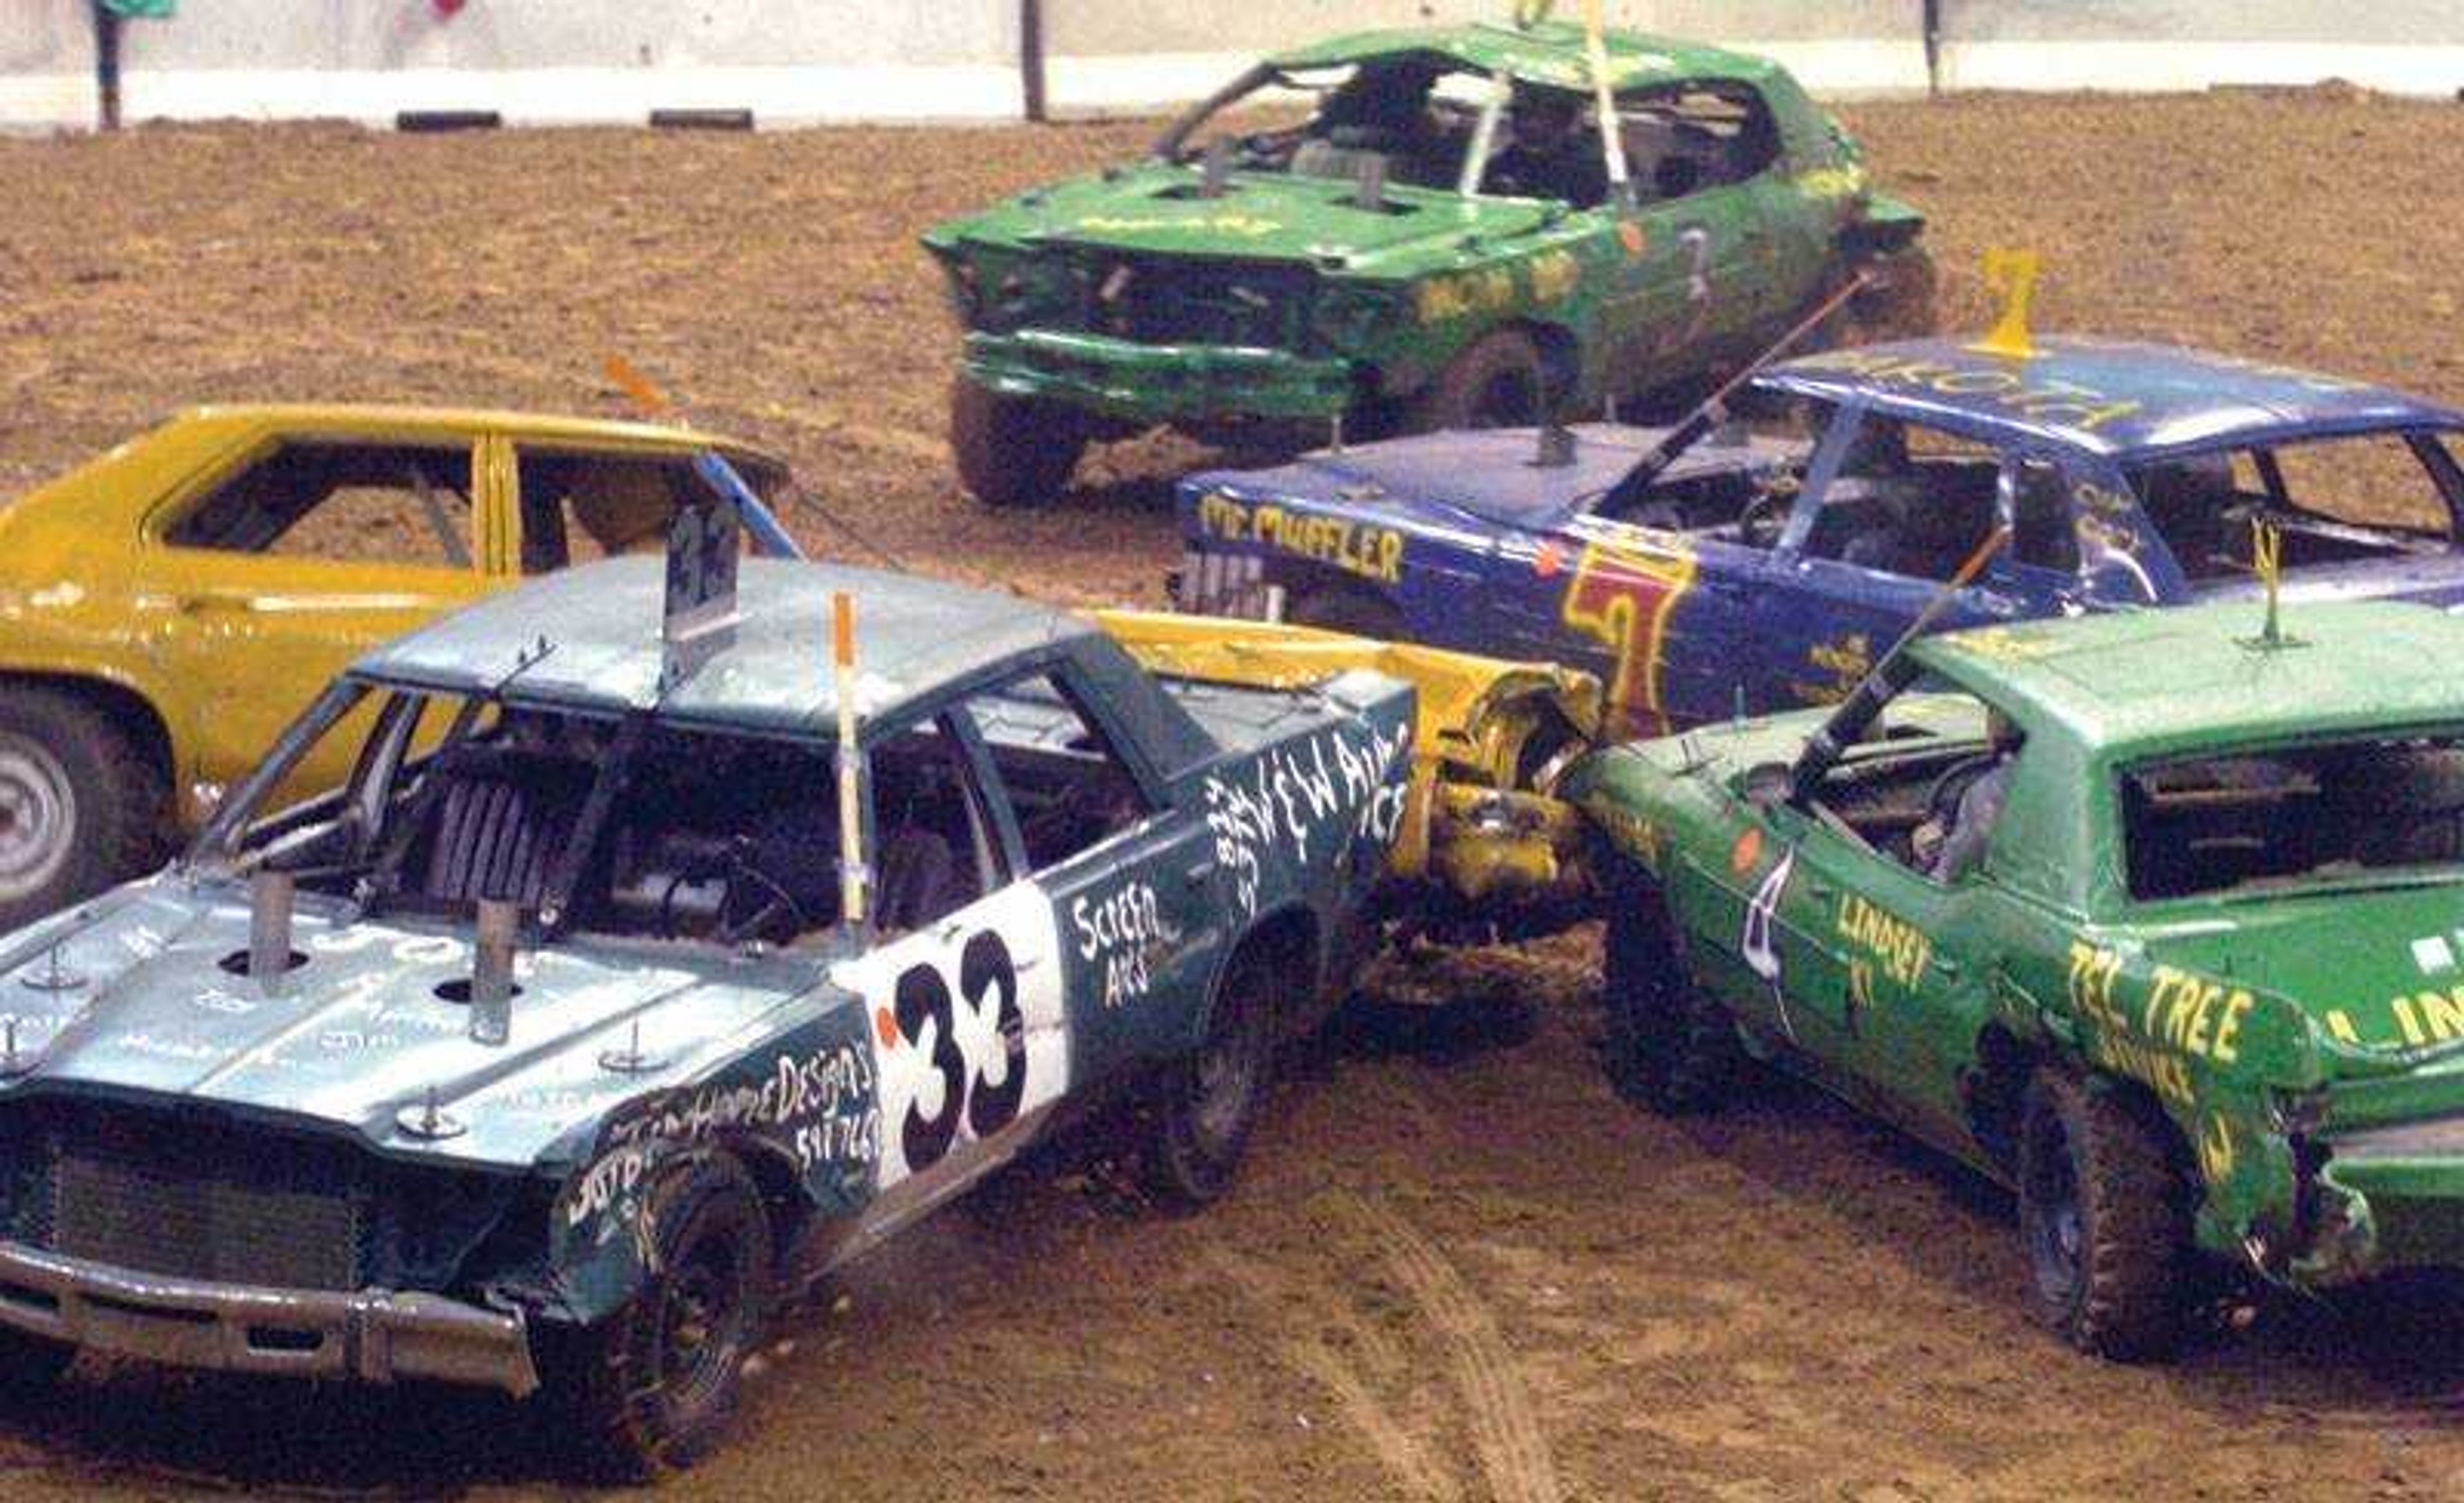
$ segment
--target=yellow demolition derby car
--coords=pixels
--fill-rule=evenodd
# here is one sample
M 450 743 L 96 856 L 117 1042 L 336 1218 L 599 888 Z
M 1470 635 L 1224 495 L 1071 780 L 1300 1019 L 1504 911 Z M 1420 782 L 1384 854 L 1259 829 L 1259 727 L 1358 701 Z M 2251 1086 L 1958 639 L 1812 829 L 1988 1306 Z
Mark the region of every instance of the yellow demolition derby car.
M 708 433 L 641 424 L 492 411 L 316 405 L 212 407 L 190 410 L 0 509 L 0 929 L 13 927 L 150 868 L 247 772 L 322 684 L 372 646 L 520 579 L 603 556 L 662 546 L 677 507 L 708 499 L 704 453 L 716 453 L 764 503 L 793 484 L 783 460 Z M 1599 687 L 1584 674 L 1285 627 L 1110 611 L 1098 619 L 1152 669 L 1293 689 L 1363 666 L 1411 680 L 1420 692 L 1411 799 L 1391 869 L 1435 900 L 1411 905 L 1439 929 L 1537 931 L 1565 921 L 1587 898 L 1580 831 L 1570 809 L 1541 792 L 1597 731 Z M 300 792 L 342 783 L 349 768 L 310 763 L 294 774 Z
M 492 411 L 317 405 L 192 409 L 0 509 L 0 929 L 12 927 L 152 867 L 346 663 L 444 610 L 567 564 L 662 543 L 678 499 L 707 495 L 694 456 L 715 451 L 760 495 L 786 485 L 788 468 L 774 456 L 708 434 L 638 424 Z M 303 767 L 302 787 L 341 784 L 346 766 Z

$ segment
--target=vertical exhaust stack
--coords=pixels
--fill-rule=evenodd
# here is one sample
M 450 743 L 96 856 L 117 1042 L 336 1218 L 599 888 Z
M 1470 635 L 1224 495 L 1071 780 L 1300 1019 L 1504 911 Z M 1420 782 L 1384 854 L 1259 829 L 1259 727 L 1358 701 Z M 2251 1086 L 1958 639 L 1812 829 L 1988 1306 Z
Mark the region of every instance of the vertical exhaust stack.
M 280 979 L 291 967 L 293 952 L 293 921 L 297 883 L 293 873 L 261 867 L 252 874 L 250 942 L 248 958 L 248 974 L 262 986 L 270 988 L 279 984 Z
M 514 962 L 519 905 L 508 900 L 481 898 L 477 904 L 476 939 L 470 996 L 469 1035 L 473 1042 L 499 1047 L 509 1041 Z
M 855 632 L 855 606 L 851 594 L 841 590 L 832 596 L 834 687 L 837 727 L 836 766 L 841 848 L 842 922 L 860 930 L 867 922 L 871 875 L 866 857 L 863 827 L 863 756 L 859 741 L 859 722 L 855 701 L 858 689 Z

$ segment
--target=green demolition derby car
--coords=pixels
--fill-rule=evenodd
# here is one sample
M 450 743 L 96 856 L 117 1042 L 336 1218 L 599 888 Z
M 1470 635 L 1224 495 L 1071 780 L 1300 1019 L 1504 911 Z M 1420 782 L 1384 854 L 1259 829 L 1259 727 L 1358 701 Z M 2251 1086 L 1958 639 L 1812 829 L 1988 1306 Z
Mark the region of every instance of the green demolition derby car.
M 1478 25 L 1383 31 L 1339 37 L 1267 58 L 1173 126 L 1144 162 L 1041 188 L 929 232 L 924 242 L 947 272 L 967 340 L 953 406 L 953 443 L 963 481 L 988 504 L 1036 503 L 1061 490 L 1087 442 L 1165 424 L 1212 437 L 1298 432 L 1319 437 L 1348 419 L 1358 432 L 1531 423 L 1548 411 L 1677 389 L 1750 356 L 1860 271 L 1874 275 L 1850 310 L 1856 321 L 1902 332 L 1929 321 L 1932 285 L 1915 210 L 1871 191 L 1858 146 L 1785 71 L 1766 59 L 1625 32 L 1606 35 L 1607 88 L 1596 85 L 1581 28 L 1544 21 L 1522 29 Z M 1298 124 L 1271 108 L 1297 96 L 1314 105 Z
M 1714 1105 L 1744 1056 L 1777 1060 L 2015 1186 L 2037 1315 L 2079 1347 L 2121 1359 L 2163 1356 L 2217 1257 L 2283 1284 L 2319 1289 L 2393 1271 L 2464 1268 L 2464 697 L 2452 665 L 2464 655 L 2464 620 L 2409 605 L 2348 603 L 2304 606 L 2278 638 L 2244 605 L 1995 627 L 1917 642 L 1838 710 L 1784 715 L 1604 751 L 1573 769 L 1567 789 L 1618 850 L 1607 958 L 1610 1068 L 1622 1092 L 1664 1112 Z

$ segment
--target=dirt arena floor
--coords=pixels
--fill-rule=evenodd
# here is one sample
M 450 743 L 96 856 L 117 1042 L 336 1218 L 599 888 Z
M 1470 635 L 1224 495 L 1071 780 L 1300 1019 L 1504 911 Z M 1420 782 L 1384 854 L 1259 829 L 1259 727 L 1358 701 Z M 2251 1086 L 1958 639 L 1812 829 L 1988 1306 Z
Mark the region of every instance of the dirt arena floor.
M 1338 1028 L 1294 1054 L 1243 1184 L 1225 1206 L 1195 1220 L 1152 1215 L 1122 1187 L 1098 1138 L 1076 1142 L 927 1227 L 789 1320 L 759 1368 L 737 1442 L 671 1492 L 697 1498 L 1578 1500 L 1636 1498 L 2450 1497 L 2464 1493 L 2464 1323 L 2429 1299 L 2384 1298 L 2363 1313 L 2276 1301 L 2166 1369 L 2109 1368 L 2068 1355 L 2026 1325 L 2008 1199 L 1804 1090 L 1770 1082 L 1723 1117 L 1674 1126 L 1625 1110 L 1594 1069 L 1596 979 L 1586 936 L 1380 973 Z M 1145 442 L 1102 454 L 1068 505 L 1040 516 L 987 515 L 957 494 L 938 435 L 955 339 L 915 232 L 947 211 L 1134 147 L 1145 128 L 825 132 L 751 138 L 589 131 L 417 139 L 310 127 L 143 129 L 115 140 L 0 141 L 0 496 L 188 403 L 218 398 L 415 398 L 618 412 L 600 358 L 620 349 L 683 397 L 697 420 L 782 449 L 827 504 L 923 568 L 1071 601 L 1155 600 L 1172 544 L 1167 477 L 1194 450 Z M 2195 340 L 2464 398 L 2455 274 L 2464 264 L 2464 110 L 2327 93 L 2137 101 L 1991 99 L 1850 110 L 1884 183 L 1931 210 L 1953 321 L 1979 324 L 1981 248 L 2020 242 L 2047 254 L 2040 324 Z M 317 1392 L 119 1369 L 82 1373 L 48 1409 L 0 1415 L 0 1498 L 525 1495 L 565 1488 L 550 1440 L 510 1404 L 454 1394 Z

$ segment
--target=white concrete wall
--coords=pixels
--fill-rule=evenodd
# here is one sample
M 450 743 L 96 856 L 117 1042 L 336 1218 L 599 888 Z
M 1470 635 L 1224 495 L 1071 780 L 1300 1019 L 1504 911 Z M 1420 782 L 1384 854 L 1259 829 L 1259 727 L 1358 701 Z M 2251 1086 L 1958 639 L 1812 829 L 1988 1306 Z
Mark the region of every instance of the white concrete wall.
M 384 122 L 401 109 L 495 108 L 513 123 L 638 122 L 653 107 L 751 108 L 765 124 L 853 120 L 1009 120 L 1022 108 L 1016 0 L 469 0 L 449 19 L 429 0 L 184 0 L 176 19 L 128 25 L 122 106 L 127 119 L 327 116 Z M 2333 77 L 2404 93 L 2448 95 L 2464 86 L 2464 0 L 1944 0 L 1943 82 L 1950 88 L 2181 89 L 2226 83 L 2303 83 Z M 1511 0 L 1045 0 L 1051 103 L 1060 111 L 1148 110 L 1203 95 L 1266 49 L 1345 29 L 1505 15 Z M 1616 23 L 1724 41 L 1777 55 L 1820 93 L 1914 93 L 1926 85 L 1920 0 L 1607 0 Z M 85 126 L 93 121 L 92 43 L 85 0 L 0 0 L 0 127 Z
M 85 6 L 77 0 L 0 0 L 0 126 L 87 128 L 95 122 L 96 102 L 93 35 Z
M 950 0 L 866 5 L 853 0 L 472 0 L 447 17 L 429 0 L 183 0 L 176 17 L 124 26 L 122 117 L 280 119 L 312 116 L 386 122 L 404 109 L 496 109 L 512 123 L 640 122 L 652 108 L 751 108 L 765 124 L 864 120 L 1016 119 L 1022 108 L 1016 0 Z M 0 124 L 80 123 L 91 116 L 92 42 L 85 0 L 0 0 Z M 79 75 L 73 120 L 37 113 L 70 75 Z

